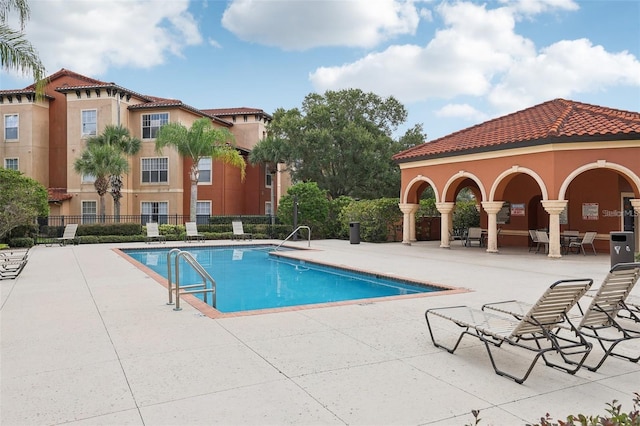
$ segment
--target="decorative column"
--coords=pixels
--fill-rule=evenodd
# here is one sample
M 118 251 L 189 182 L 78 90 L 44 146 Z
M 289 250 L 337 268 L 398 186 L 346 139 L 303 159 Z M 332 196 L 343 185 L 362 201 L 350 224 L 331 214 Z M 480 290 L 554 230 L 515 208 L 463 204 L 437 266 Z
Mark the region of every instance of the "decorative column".
M 497 234 L 497 214 L 501 209 L 504 203 L 503 201 L 486 201 L 481 203 L 482 207 L 487 212 L 488 218 L 488 225 L 487 252 L 492 253 L 498 253 Z
M 403 244 L 411 245 L 411 241 L 412 242 L 416 241 L 415 226 L 415 214 L 419 208 L 419 204 L 403 203 L 399 203 L 399 207 L 403 214 Z
M 541 202 L 544 208 L 549 214 L 549 250 L 548 257 L 554 258 L 558 258 L 562 257 L 561 253 L 559 216 L 565 208 L 568 202 L 565 200 L 543 200 Z
M 634 235 L 635 247 L 635 251 L 636 253 L 640 252 L 640 199 L 636 198 L 637 199 L 631 199 L 630 202 L 634 209 L 634 227 L 635 231 Z
M 440 248 L 450 248 L 449 232 L 452 228 L 452 217 L 451 212 L 455 206 L 455 202 L 441 202 L 439 203 L 435 203 L 436 208 L 440 212 L 441 216 L 441 241 Z

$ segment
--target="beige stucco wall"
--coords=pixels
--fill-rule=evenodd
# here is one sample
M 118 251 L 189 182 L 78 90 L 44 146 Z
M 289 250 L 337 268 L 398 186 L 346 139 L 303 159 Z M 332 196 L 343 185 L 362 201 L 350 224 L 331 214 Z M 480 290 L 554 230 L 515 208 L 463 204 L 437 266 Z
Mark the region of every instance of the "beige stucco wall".
M 0 106 L 0 118 L 2 122 L 2 129 L 0 149 L 0 161 L 3 168 L 5 158 L 18 158 L 18 169 L 26 175 L 35 179 L 48 188 L 49 176 L 48 158 L 49 152 L 49 102 L 45 100 L 34 103 L 23 97 L 19 103 L 16 98 L 11 102 L 5 99 Z M 6 141 L 4 137 L 4 116 L 18 114 L 19 118 L 18 129 L 18 139 Z

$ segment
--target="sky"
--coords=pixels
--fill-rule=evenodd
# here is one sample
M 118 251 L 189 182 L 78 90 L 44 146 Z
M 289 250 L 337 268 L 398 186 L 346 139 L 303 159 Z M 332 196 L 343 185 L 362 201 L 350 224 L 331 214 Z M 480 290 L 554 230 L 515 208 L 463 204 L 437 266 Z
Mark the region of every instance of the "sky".
M 473 125 L 547 101 L 560 98 L 636 112 L 640 111 L 640 0 L 498 0 L 492 1 L 382 0 L 29 0 L 32 15 L 24 30 L 50 74 L 63 68 L 147 95 L 175 99 L 199 109 L 244 107 L 259 108 L 272 115 L 277 108 L 300 108 L 307 94 L 355 88 L 384 97 L 392 96 L 404 105 L 409 116 L 397 130 L 395 136 L 420 123 L 429 141 Z M 32 83 L 28 77 L 0 70 L 0 89 L 20 89 Z M 17 29 L 19 21 L 10 15 L 8 24 Z

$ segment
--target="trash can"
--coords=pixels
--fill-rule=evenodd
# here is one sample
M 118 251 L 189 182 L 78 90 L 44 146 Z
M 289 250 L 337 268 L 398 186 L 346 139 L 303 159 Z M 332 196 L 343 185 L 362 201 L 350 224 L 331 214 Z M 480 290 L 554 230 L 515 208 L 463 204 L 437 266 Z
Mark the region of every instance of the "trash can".
M 629 263 L 634 262 L 635 245 L 634 240 L 634 233 L 627 231 L 622 231 L 618 232 L 610 232 L 610 247 L 611 267 L 612 267 L 619 263 Z
M 353 244 L 359 244 L 360 242 L 360 223 L 358 222 L 350 222 L 349 226 L 350 228 L 350 243 Z

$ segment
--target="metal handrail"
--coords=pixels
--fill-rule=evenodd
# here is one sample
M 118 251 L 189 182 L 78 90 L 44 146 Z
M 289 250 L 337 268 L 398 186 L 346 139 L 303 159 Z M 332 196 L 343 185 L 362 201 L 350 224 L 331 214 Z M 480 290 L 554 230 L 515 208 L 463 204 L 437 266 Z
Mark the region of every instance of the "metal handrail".
M 208 304 L 207 294 L 212 293 L 212 301 L 211 306 L 216 308 L 216 282 L 195 258 L 189 252 L 178 249 L 172 249 L 167 253 L 168 283 L 169 305 L 173 305 L 173 291 L 176 295 L 175 310 L 177 311 L 181 310 L 180 305 L 180 294 L 203 293 L 204 298 L 204 302 Z M 179 262 L 182 257 L 196 272 L 203 279 L 202 283 L 183 286 L 180 286 L 180 281 Z M 173 282 L 172 257 L 175 270 L 175 286 Z M 211 287 L 207 288 L 207 282 L 211 282 Z
M 311 234 L 311 230 L 309 226 L 306 226 L 302 225 L 300 226 L 299 226 L 283 240 L 283 242 L 278 245 L 274 250 L 275 251 L 276 251 L 290 238 L 294 235 L 295 235 L 298 230 L 303 229 L 307 229 L 308 231 L 308 247 L 310 247 Z

